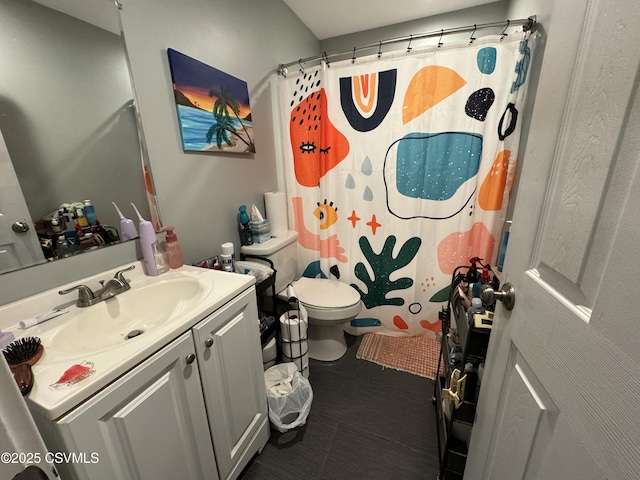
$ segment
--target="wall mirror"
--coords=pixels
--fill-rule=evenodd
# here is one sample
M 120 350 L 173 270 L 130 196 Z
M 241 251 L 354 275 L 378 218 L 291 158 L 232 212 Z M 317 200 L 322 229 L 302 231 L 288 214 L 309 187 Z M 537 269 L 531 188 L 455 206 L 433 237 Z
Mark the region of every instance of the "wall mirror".
M 91 200 L 100 223 L 119 232 L 119 217 L 112 203 L 116 203 L 125 216 L 138 221 L 130 203 L 135 204 L 145 218 L 151 220 L 143 171 L 144 144 L 138 133 L 134 97 L 123 39 L 119 31 L 118 11 L 115 3 L 104 0 L 0 0 L 0 190 L 11 193 L 11 165 L 17 177 L 17 194 L 0 194 L 0 218 L 8 221 L 0 226 L 0 273 L 4 273 L 47 262 L 44 253 L 40 256 L 31 248 L 36 257 L 23 262 L 12 242 L 33 237 L 33 230 L 48 228 L 46 222 L 61 204 Z M 75 6 L 85 10 L 84 20 L 68 15 Z M 24 197 L 23 213 L 12 214 L 11 208 L 19 208 L 20 191 Z M 32 228 L 27 232 L 17 232 L 22 224 Z M 89 24 L 87 14 L 98 19 Z

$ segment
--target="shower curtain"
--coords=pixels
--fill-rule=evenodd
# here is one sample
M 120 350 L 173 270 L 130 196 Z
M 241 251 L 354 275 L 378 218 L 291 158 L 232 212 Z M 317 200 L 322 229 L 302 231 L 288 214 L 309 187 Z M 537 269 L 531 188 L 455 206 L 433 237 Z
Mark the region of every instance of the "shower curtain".
M 290 227 L 298 231 L 298 274 L 310 277 L 335 278 L 352 286 L 359 292 L 363 306 L 361 314 L 344 328 L 355 335 L 374 331 L 390 335 L 431 335 L 442 330 L 438 314 L 447 301 L 452 272 L 456 266 L 469 264 L 470 257 L 480 257 L 484 263 L 495 265 L 515 170 L 532 43 L 531 34 L 524 32 L 508 35 L 483 37 L 473 41 L 377 55 L 305 68 L 280 79 L 280 98 L 284 129 L 284 157 Z

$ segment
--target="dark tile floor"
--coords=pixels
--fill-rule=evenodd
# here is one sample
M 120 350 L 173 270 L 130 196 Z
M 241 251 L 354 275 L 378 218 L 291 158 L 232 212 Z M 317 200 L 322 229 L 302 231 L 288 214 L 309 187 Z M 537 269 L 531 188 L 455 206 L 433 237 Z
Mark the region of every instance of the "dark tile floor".
M 429 379 L 383 367 L 367 361 L 355 359 L 361 337 L 347 336 L 349 349 L 346 355 L 338 361 L 330 363 L 311 361 L 309 378 L 314 394 L 311 411 L 306 425 L 285 433 L 272 429 L 270 439 L 261 455 L 256 456 L 241 475 L 240 480 L 407 480 L 437 479 L 438 474 L 437 444 L 434 407 L 431 402 L 434 383 Z

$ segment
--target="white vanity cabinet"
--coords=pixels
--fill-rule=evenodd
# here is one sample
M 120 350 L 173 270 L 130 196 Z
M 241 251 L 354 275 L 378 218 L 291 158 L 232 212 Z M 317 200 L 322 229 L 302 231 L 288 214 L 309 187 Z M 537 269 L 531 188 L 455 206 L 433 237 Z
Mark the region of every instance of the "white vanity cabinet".
M 211 440 L 206 424 L 207 418 L 191 332 L 185 334 L 80 406 L 54 423 L 65 452 L 84 453 L 88 456 L 87 461 L 60 464 L 59 469 L 63 479 L 139 479 L 218 478 Z M 91 463 L 91 454 L 97 454 L 97 462 Z
M 256 298 L 254 289 L 250 289 L 237 300 L 226 305 L 194 327 L 193 332 L 205 401 L 209 414 L 209 425 L 212 435 L 218 468 L 221 478 L 236 478 L 256 451 L 251 445 L 264 445 L 269 437 L 268 415 L 260 339 L 258 331 Z
M 49 450 L 85 454 L 86 461 L 59 464 L 59 469 L 63 480 L 134 480 L 192 479 L 221 480 L 235 479 L 255 454 L 261 451 L 269 437 L 268 415 L 260 346 L 255 291 L 253 286 L 214 311 L 176 339 L 86 401 L 53 422 L 34 416 Z

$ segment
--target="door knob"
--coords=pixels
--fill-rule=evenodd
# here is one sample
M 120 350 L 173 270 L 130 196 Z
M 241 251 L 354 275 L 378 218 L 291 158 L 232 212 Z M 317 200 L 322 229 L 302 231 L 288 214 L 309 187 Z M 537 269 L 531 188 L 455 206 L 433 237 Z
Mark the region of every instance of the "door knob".
M 484 305 L 493 305 L 497 300 L 502 302 L 505 309 L 512 310 L 515 303 L 515 288 L 509 283 L 505 283 L 497 293 L 491 286 L 487 284 L 482 287 L 480 297 Z
M 28 231 L 30 227 L 29 226 L 26 220 L 22 221 L 17 221 L 13 223 L 11 227 L 14 232 L 17 233 L 24 233 Z

